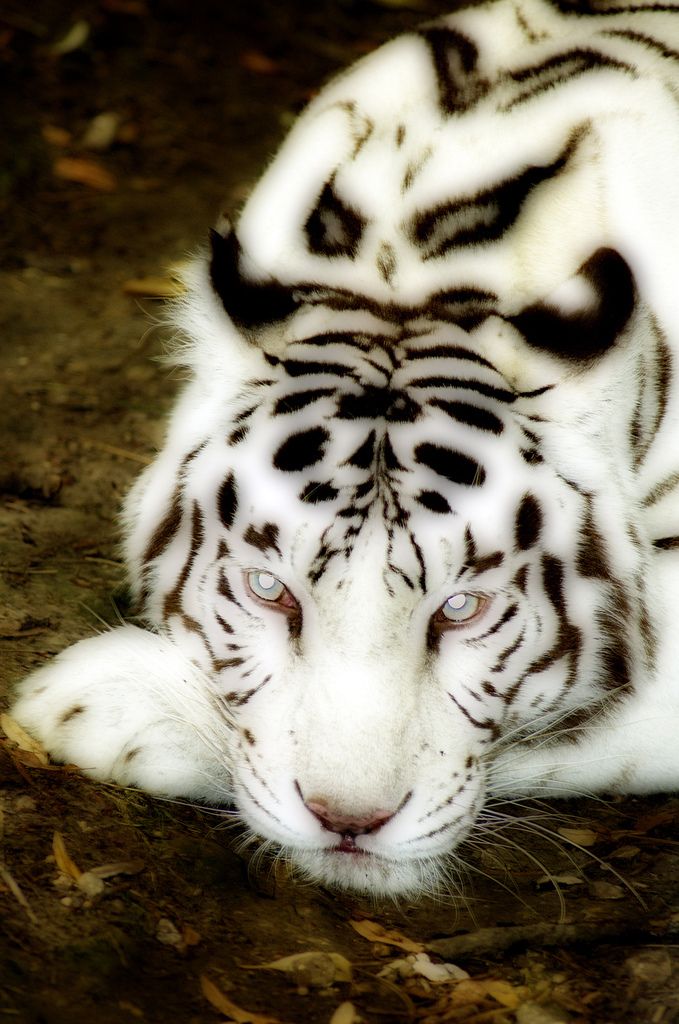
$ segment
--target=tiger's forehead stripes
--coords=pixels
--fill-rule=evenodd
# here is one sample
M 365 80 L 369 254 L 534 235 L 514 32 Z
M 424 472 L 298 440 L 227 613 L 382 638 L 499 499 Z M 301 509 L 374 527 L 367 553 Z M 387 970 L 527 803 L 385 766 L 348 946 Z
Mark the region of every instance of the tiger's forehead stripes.
M 412 332 L 402 329 L 399 337 L 339 332 L 292 341 L 284 358 L 268 356 L 272 379 L 249 382 L 244 389 L 244 407 L 232 419 L 259 432 L 258 458 L 271 464 L 273 487 L 283 487 L 301 506 L 285 518 L 305 518 L 304 506 L 324 513 L 325 528 L 315 554 L 308 559 L 308 579 L 318 583 L 334 558 L 349 559 L 365 527 L 377 515 L 386 533 L 386 582 L 393 572 L 407 587 L 427 591 L 427 553 L 415 536 L 428 518 L 438 536 L 445 518 L 488 516 L 488 503 L 480 496 L 486 487 L 508 484 L 517 508 L 516 538 L 521 549 L 528 552 L 538 538 L 540 510 L 528 496 L 529 482 L 519 485 L 520 475 L 539 462 L 540 437 L 530 429 L 531 458 L 525 457 L 526 413 L 514 413 L 521 400 L 486 356 L 474 348 L 474 340 L 456 325 L 415 322 Z M 223 524 L 232 524 L 239 482 L 248 488 L 248 456 L 243 465 L 226 476 L 217 494 Z M 476 558 L 467 550 L 466 569 L 478 577 L 503 559 L 489 546 Z M 519 441 L 513 471 L 495 442 L 507 433 Z M 249 525 L 245 540 L 265 551 L 261 524 Z M 232 432 L 227 443 L 238 450 L 247 439 Z M 479 501 L 470 502 L 472 492 L 479 492 Z

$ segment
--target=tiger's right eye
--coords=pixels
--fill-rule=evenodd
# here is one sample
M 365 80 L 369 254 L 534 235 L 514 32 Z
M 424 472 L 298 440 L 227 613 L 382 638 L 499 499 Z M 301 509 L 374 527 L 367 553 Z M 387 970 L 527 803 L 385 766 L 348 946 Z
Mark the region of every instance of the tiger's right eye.
M 263 600 L 274 602 L 278 601 L 286 588 L 278 579 L 271 574 L 264 572 L 252 571 L 247 574 L 247 579 L 248 585 L 253 594 Z
M 274 610 L 280 610 L 288 613 L 296 611 L 299 607 L 297 601 L 284 584 L 271 573 L 261 570 L 250 570 L 244 575 L 247 585 L 252 595 L 261 602 L 270 604 Z

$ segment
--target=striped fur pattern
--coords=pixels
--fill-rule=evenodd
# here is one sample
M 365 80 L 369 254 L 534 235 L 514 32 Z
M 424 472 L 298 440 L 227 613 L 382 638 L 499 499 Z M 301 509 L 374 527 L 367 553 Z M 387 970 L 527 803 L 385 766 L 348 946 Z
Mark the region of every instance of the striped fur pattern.
M 148 628 L 125 626 L 77 645 L 23 684 L 15 714 L 52 752 L 96 777 L 234 807 L 248 827 L 318 881 L 370 892 L 417 892 L 432 885 L 475 825 L 488 796 L 672 789 L 679 780 L 672 601 L 679 588 L 679 445 L 677 238 L 679 234 L 679 10 L 670 3 L 608 4 L 580 13 L 566 0 L 496 0 L 457 13 L 383 47 L 328 85 L 300 119 L 248 202 L 234 230 L 226 221 L 212 233 L 210 252 L 187 271 L 187 294 L 174 311 L 184 340 L 176 359 L 193 372 L 171 421 L 165 447 L 131 492 L 125 518 L 131 580 Z

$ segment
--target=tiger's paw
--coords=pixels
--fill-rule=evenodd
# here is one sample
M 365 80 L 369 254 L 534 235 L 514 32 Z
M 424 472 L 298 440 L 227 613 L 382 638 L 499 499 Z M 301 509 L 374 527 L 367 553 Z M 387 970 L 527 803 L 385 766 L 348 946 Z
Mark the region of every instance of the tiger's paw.
M 27 678 L 19 687 L 17 700 L 10 713 L 18 723 L 40 742 L 55 761 L 77 764 L 88 777 L 139 787 L 155 795 L 188 797 L 215 803 L 229 802 L 229 771 L 226 755 L 229 724 L 206 678 L 172 641 L 128 624 L 75 644 Z

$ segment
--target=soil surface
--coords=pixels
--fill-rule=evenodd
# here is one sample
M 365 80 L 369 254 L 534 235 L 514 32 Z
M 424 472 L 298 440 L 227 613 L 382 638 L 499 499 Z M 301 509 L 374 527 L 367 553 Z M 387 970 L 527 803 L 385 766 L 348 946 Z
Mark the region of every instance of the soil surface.
M 155 278 L 198 245 L 221 209 L 236 211 L 297 112 L 329 74 L 394 33 L 450 6 L 441 2 L 257 0 L 244 2 L 161 0 L 40 0 L 10 3 L 0 8 L 0 74 L 3 78 L 0 261 L 1 373 L 0 540 L 0 684 L 8 696 L 13 682 L 70 643 L 125 615 L 128 608 L 115 520 L 121 496 L 157 446 L 178 383 L 163 363 L 162 307 Z M 539 1024 L 679 1021 L 679 899 L 678 800 L 565 803 L 515 809 L 515 821 L 462 852 L 464 900 L 371 903 L 303 885 L 279 869 L 239 851 L 220 815 L 85 781 L 73 769 L 39 765 L 7 739 L 0 748 L 0 1020 L 34 1024 L 220 1021 L 338 1024 L 411 1021 Z M 277 970 L 263 966 L 292 955 Z

